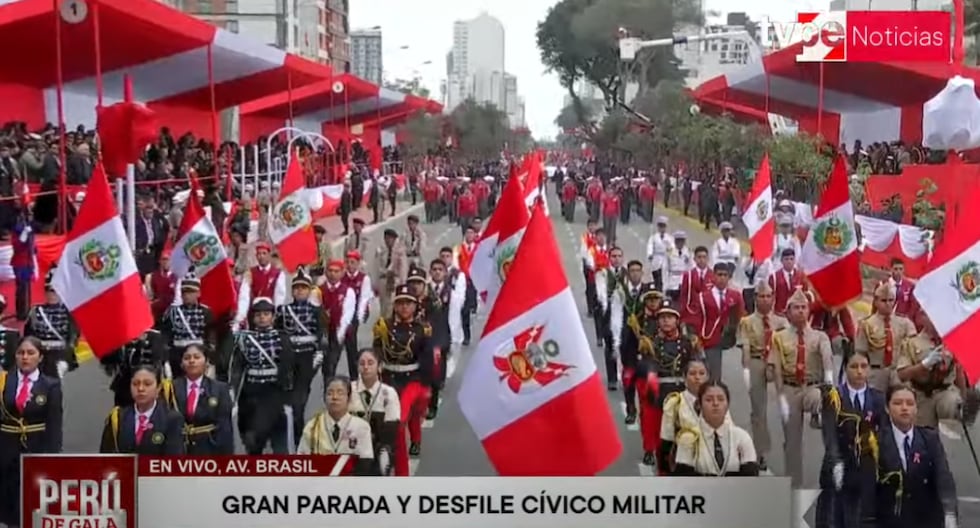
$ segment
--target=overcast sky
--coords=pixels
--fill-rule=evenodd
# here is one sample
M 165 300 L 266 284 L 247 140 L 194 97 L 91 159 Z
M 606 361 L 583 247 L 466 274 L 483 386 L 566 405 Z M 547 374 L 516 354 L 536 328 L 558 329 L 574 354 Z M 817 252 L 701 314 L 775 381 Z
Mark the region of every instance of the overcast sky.
M 536 27 L 556 0 L 355 0 L 350 3 L 350 23 L 352 29 L 382 26 L 386 77 L 409 78 L 416 69 L 435 98 L 439 97 L 439 82 L 445 78 L 445 57 L 452 45 L 453 21 L 473 18 L 483 10 L 499 19 L 505 27 L 506 49 L 506 70 L 518 77 L 518 92 L 526 99 L 526 120 L 535 138 L 552 137 L 558 133 L 554 120 L 561 108 L 565 92 L 554 75 L 546 74 L 537 49 L 535 35 Z M 734 3 L 756 20 L 766 15 L 774 19 L 791 21 L 799 10 L 825 10 L 830 2 L 826 0 L 745 0 L 741 3 L 730 0 L 704 0 L 706 10 L 728 11 Z M 422 64 L 431 60 L 430 66 Z

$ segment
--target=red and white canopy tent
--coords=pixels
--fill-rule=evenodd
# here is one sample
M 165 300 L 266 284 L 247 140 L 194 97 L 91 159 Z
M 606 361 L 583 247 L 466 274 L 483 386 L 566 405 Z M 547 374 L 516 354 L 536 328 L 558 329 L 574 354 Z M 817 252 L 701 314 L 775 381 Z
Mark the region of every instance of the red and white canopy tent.
M 739 105 L 797 120 L 801 130 L 815 134 L 819 132 L 829 142 L 851 144 L 857 139 L 865 143 L 900 140 L 913 143 L 921 140 L 923 104 L 941 91 L 951 77 L 957 74 L 980 81 L 980 70 L 969 68 L 959 69 L 944 63 L 802 63 L 795 60 L 803 45 L 797 44 L 765 56 L 733 73 L 716 77 L 705 82 L 694 90 L 694 98 L 700 101 L 707 99 L 727 105 Z
M 748 124 L 758 124 L 764 126 L 769 130 L 769 121 L 768 116 L 764 110 L 759 110 L 752 107 L 731 102 L 722 101 L 709 97 L 702 97 L 697 99 L 698 106 L 702 112 L 714 116 L 721 116 L 725 115 L 729 116 L 736 122 Z
M 131 77 L 135 98 L 166 116 L 166 124 L 178 132 L 189 131 L 206 138 L 214 133 L 213 112 L 271 94 L 308 85 L 329 77 L 331 69 L 220 28 L 153 0 L 21 0 L 0 4 L 0 46 L 8 50 L 27 50 L 23 53 L 9 53 L 0 72 L 0 116 L 26 122 L 32 127 L 61 122 L 72 128 L 78 125 L 94 127 L 97 104 L 110 105 L 123 99 L 123 75 Z M 74 6 L 74 14 L 66 13 L 65 5 Z

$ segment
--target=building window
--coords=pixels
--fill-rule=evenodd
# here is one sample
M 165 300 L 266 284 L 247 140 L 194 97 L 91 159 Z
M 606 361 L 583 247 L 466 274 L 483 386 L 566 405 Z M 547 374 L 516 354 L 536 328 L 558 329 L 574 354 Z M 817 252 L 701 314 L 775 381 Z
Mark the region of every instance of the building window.
M 197 12 L 204 14 L 212 14 L 213 10 L 212 1 L 210 0 L 199 0 L 197 3 Z
M 298 26 L 294 25 L 293 28 L 293 41 L 292 39 L 293 44 L 291 45 L 298 47 L 300 39 L 299 38 L 299 30 Z
M 236 20 L 229 20 L 225 22 L 225 30 L 235 33 L 239 33 L 239 22 Z

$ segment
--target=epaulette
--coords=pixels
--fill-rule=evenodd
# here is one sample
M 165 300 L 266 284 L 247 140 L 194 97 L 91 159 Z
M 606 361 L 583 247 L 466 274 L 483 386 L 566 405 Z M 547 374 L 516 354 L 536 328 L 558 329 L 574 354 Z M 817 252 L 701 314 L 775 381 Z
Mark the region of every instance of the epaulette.
M 383 338 L 387 338 L 389 330 L 386 318 L 380 316 L 373 327 L 373 337 L 377 339 Z
M 842 408 L 841 396 L 837 387 L 833 386 L 827 390 L 825 398 L 826 398 L 826 403 L 831 406 L 834 410 L 835 414 L 839 414 Z
M 664 413 L 674 408 L 679 407 L 680 403 L 682 397 L 680 392 L 673 392 L 665 398 L 663 405 L 663 409 Z

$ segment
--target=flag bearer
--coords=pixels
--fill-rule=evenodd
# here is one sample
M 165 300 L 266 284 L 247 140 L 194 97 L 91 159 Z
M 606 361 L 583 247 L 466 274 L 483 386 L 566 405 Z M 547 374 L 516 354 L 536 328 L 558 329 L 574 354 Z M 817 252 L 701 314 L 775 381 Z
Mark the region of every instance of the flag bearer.
M 109 388 L 114 394 L 114 406 L 123 407 L 131 406 L 133 402 L 130 388 L 133 375 L 138 368 L 146 366 L 162 371 L 168 356 L 167 342 L 160 332 L 152 329 L 145 332 L 138 338 L 126 344 L 121 348 L 99 359 L 105 371 L 112 377 Z
M 417 319 L 418 299 L 412 293 L 407 284 L 397 287 L 393 300 L 393 315 L 379 318 L 374 328 L 373 346 L 382 358 L 382 381 L 394 387 L 398 392 L 401 405 L 401 429 L 396 437 L 395 450 L 395 475 L 406 477 L 409 473 L 409 455 L 418 456 L 421 449 L 421 418 L 427 411 L 432 381 L 440 366 L 435 359 L 432 347 L 432 327 Z M 404 428 L 412 420 L 420 427 L 410 426 L 411 448 L 407 449 Z
M 165 378 L 170 379 L 181 374 L 182 355 L 185 348 L 191 345 L 201 345 L 207 350 L 212 350 L 216 339 L 213 334 L 213 315 L 209 307 L 200 303 L 200 295 L 201 285 L 200 280 L 190 271 L 180 281 L 181 304 L 169 307 L 159 325 L 159 329 L 170 344 L 170 352 L 164 372 Z
M 640 402 L 640 417 L 641 433 L 643 440 L 644 464 L 653 466 L 657 464 L 656 455 L 660 451 L 663 404 L 668 394 L 684 391 L 684 375 L 688 361 L 702 358 L 703 354 L 697 337 L 690 335 L 680 323 L 680 313 L 671 301 L 664 299 L 656 312 L 656 331 L 651 337 L 651 353 L 641 355 L 636 370 L 636 384 Z M 666 469 L 665 461 L 660 461 L 661 470 Z
M 270 298 L 261 297 L 252 301 L 250 329 L 238 333 L 234 342 L 234 348 L 230 356 L 232 363 L 229 369 L 238 412 L 238 429 L 247 453 L 251 455 L 260 455 L 267 444 L 271 442 L 273 452 L 277 454 L 288 454 L 293 446 L 292 392 L 294 387 L 295 354 L 288 336 L 274 327 L 275 306 Z
M 476 242 L 478 235 L 477 231 L 473 226 L 469 226 L 464 233 L 463 242 L 458 245 L 454 252 L 452 267 L 464 277 L 466 284 L 466 296 L 462 316 L 462 323 L 464 335 L 463 346 L 469 346 L 471 338 L 471 317 L 478 309 L 478 295 L 470 275 L 470 267 L 475 250 Z
M 630 332 L 633 319 L 640 316 L 644 310 L 643 294 L 647 286 L 643 282 L 643 264 L 638 260 L 632 260 L 627 265 L 627 276 L 622 287 L 611 300 L 610 326 L 613 327 L 614 353 L 615 357 L 621 357 L 622 350 L 623 336 L 626 332 Z M 634 380 L 630 375 L 628 380 L 624 366 L 622 380 L 624 397 L 626 404 L 626 413 L 625 424 L 630 425 L 636 423 L 637 415 Z
M 650 263 L 653 281 L 655 286 L 658 291 L 664 291 L 664 284 L 668 281 L 669 269 L 669 265 L 668 260 L 670 255 L 677 253 L 673 236 L 667 233 L 668 223 L 668 218 L 665 216 L 660 216 L 657 220 L 656 232 L 651 235 L 647 242 L 647 258 Z
M 374 475 L 389 476 L 393 469 L 392 463 L 396 436 L 399 430 L 401 410 L 398 394 L 395 388 L 380 381 L 381 365 L 379 354 L 372 348 L 361 349 L 358 361 L 358 377 L 352 384 L 352 395 L 349 407 L 351 414 L 367 421 L 370 425 L 375 457 Z
M 453 281 L 447 272 L 446 265 L 442 259 L 435 259 L 430 264 L 430 281 L 427 295 L 419 302 L 424 305 L 428 323 L 432 326 L 434 352 L 439 358 L 439 364 L 449 366 L 452 346 L 462 342 L 461 310 L 465 299 L 465 283 L 459 280 Z M 426 418 L 431 420 L 436 418 L 439 406 L 439 395 L 445 384 L 448 368 L 442 368 L 431 384 L 431 396 Z
M 459 327 L 460 333 L 457 337 L 462 340 L 453 342 L 454 348 L 461 344 L 466 347 L 470 344 L 471 330 L 471 316 L 477 307 L 477 297 L 475 289 L 464 270 L 459 264 L 454 249 L 448 246 L 440 249 L 440 257 L 446 270 L 448 284 L 452 285 L 455 292 L 457 287 L 462 289 L 463 300 L 460 309 Z M 468 228 L 467 232 L 472 232 L 472 228 Z
M 324 398 L 325 408 L 314 415 L 310 422 L 305 425 L 299 445 L 298 453 L 304 455 L 355 455 L 357 459 L 353 474 L 363 476 L 371 475 L 375 456 L 372 439 L 371 428 L 367 421 L 350 413 L 350 403 L 352 396 L 352 385 L 349 378 L 342 376 L 335 376 L 325 380 Z
M 185 348 L 182 357 L 182 369 L 183 375 L 175 379 L 171 385 L 164 385 L 164 398 L 172 409 L 184 415 L 184 425 L 183 430 L 186 453 L 190 455 L 234 455 L 234 433 L 232 423 L 232 414 L 233 404 L 228 385 L 207 376 L 208 360 L 206 351 L 202 345 L 191 345 Z
M 16 347 L 15 364 L 8 370 L 0 370 L 0 523 L 10 526 L 20 526 L 21 478 L 21 454 L 54 454 L 62 451 L 63 395 L 60 379 L 45 375 L 40 370 L 44 354 L 43 346 L 38 338 L 27 337 Z
M 871 373 L 870 382 L 871 386 L 884 393 L 895 380 L 896 364 L 901 348 L 906 341 L 916 335 L 917 331 L 913 322 L 905 317 L 894 313 L 896 293 L 891 283 L 883 282 L 874 291 L 874 312 L 860 322 L 854 342 L 854 350 L 864 353 L 870 360 Z
M 75 351 L 78 339 L 78 331 L 67 307 L 62 303 L 61 299 L 52 286 L 53 270 L 47 274 L 45 281 L 45 304 L 34 306 L 29 313 L 24 329 L 24 336 L 33 336 L 40 340 L 45 352 L 41 368 L 42 372 L 48 376 L 63 378 L 65 373 L 78 367 Z
M 790 324 L 787 328 L 774 333 L 772 351 L 769 360 L 778 397 L 784 432 L 784 459 L 786 463 L 786 471 L 795 489 L 803 483 L 803 413 L 819 413 L 821 409 L 821 384 L 834 384 L 832 351 L 829 338 L 825 333 L 811 328 L 808 322 L 810 299 L 800 288 L 788 300 L 787 318 Z
M 594 262 L 594 250 L 596 243 L 596 232 L 598 228 L 597 222 L 590 218 L 587 222 L 586 229 L 581 238 L 581 242 L 579 250 L 579 256 L 582 262 L 583 275 L 586 285 L 586 303 L 589 317 L 592 317 L 597 303 L 594 279 L 594 272 L 591 267 Z
M 623 334 L 620 354 L 623 371 L 622 375 L 627 408 L 627 418 L 633 418 L 629 423 L 635 423 L 636 405 L 634 401 L 636 389 L 636 373 L 639 361 L 654 354 L 654 338 L 658 331 L 658 311 L 663 299 L 662 294 L 654 288 L 653 283 L 646 283 L 640 291 L 640 300 L 642 307 L 634 316 L 628 317 Z M 654 442 L 643 435 L 644 463 L 648 465 L 655 465 Z M 641 398 L 640 414 L 641 432 L 645 422 L 649 417 L 645 415 L 646 409 Z M 634 416 L 629 416 L 631 410 Z M 651 426 L 647 421 L 647 427 Z
M 768 424 L 768 386 L 769 376 L 767 372 L 774 334 L 788 327 L 790 322 L 773 312 L 774 296 L 772 288 L 763 283 L 756 288 L 756 311 L 740 320 L 737 341 L 742 351 L 743 380 L 748 389 L 751 409 L 751 427 L 759 464 L 761 470 L 767 469 L 766 462 L 770 450 L 771 442 Z
M 619 347 L 623 327 L 622 310 L 613 305 L 613 298 L 620 298 L 623 293 L 622 289 L 626 280 L 626 270 L 623 264 L 624 255 L 622 249 L 614 246 L 608 252 L 608 267 L 595 271 L 595 279 L 599 311 L 594 318 L 597 334 L 600 338 L 599 343 L 604 349 L 605 366 L 608 390 L 615 391 L 618 387 L 618 367 L 616 353 Z
M 353 323 L 356 319 L 357 303 L 357 296 L 349 284 L 343 280 L 345 263 L 340 260 L 332 260 L 327 266 L 325 281 L 319 286 L 322 313 L 321 318 L 324 333 L 322 341 L 322 348 L 324 355 L 322 369 L 324 379 L 335 375 L 344 343 Z
M 286 299 L 286 274 L 272 262 L 272 247 L 266 242 L 260 241 L 255 244 L 255 257 L 257 264 L 246 271 L 243 276 L 239 291 L 239 308 L 234 326 L 239 327 L 247 315 L 253 300 L 260 298 L 266 298 L 276 306 L 283 304 Z
M 318 369 L 323 361 L 323 353 L 319 350 L 324 331 L 321 325 L 320 310 L 310 302 L 312 278 L 302 267 L 292 279 L 292 302 L 276 307 L 275 327 L 289 337 L 295 356 L 295 364 L 293 396 L 292 406 L 294 419 L 294 440 L 298 442 L 305 422 L 305 407 L 308 400 L 312 382 Z
M 374 292 L 369 274 L 363 272 L 362 257 L 359 251 L 353 250 L 346 253 L 346 272 L 341 280 L 355 293 L 356 305 L 356 313 L 345 335 L 343 344 L 348 365 L 348 372 L 352 374 L 357 371 L 358 343 L 358 331 L 361 326 L 367 323 L 370 302 L 374 297 Z
M 920 426 L 936 428 L 941 420 L 961 420 L 969 426 L 976 419 L 976 406 L 972 404 L 964 407 L 964 395 L 968 401 L 975 399 L 975 389 L 968 388 L 962 367 L 952 354 L 944 345 L 932 322 L 924 312 L 919 312 L 918 319 L 923 331 L 916 336 L 904 342 L 896 362 L 897 378 L 910 386 L 916 396 L 917 416 L 916 424 Z

